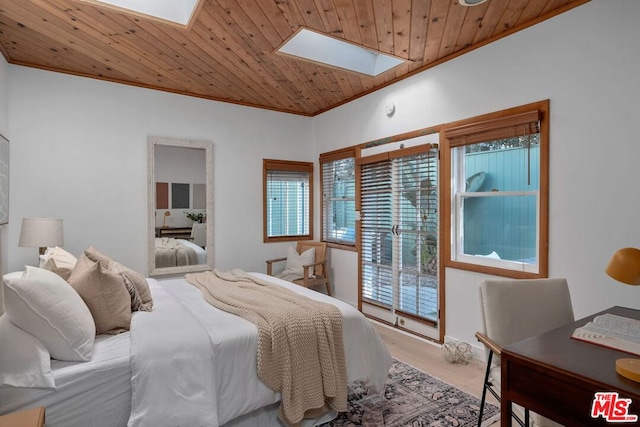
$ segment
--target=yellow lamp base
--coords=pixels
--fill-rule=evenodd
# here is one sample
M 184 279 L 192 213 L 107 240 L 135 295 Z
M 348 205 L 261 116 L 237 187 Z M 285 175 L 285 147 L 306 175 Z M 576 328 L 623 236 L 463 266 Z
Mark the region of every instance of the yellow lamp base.
M 636 382 L 640 382 L 640 359 L 630 358 L 621 358 L 616 361 L 616 372 L 624 377 Z

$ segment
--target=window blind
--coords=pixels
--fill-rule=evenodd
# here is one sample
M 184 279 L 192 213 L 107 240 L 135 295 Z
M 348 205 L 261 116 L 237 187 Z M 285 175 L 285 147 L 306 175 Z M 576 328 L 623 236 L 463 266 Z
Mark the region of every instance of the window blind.
M 355 158 L 352 156 L 324 162 L 321 156 L 322 190 L 322 237 L 324 241 L 355 246 Z
M 421 146 L 358 159 L 360 166 L 361 260 L 362 296 L 364 301 L 420 318 L 437 322 L 438 310 L 438 149 Z
M 527 112 L 503 117 L 484 120 L 458 126 L 451 127 L 445 130 L 445 136 L 449 141 L 449 147 L 454 147 L 482 142 L 518 137 L 538 133 L 541 114 L 540 110 L 535 110 Z
M 437 148 L 426 152 L 394 159 L 393 187 L 395 196 L 394 221 L 398 255 L 394 257 L 394 268 L 398 275 L 398 292 L 396 310 L 422 318 L 437 321 L 438 296 L 437 292 L 438 278 L 438 186 Z
M 392 234 L 393 220 L 392 178 L 391 163 L 387 160 L 374 163 L 363 164 L 361 168 L 361 234 L 362 298 L 390 308 L 393 306 L 393 283 L 394 279 L 392 262 L 393 258 L 393 238 Z
M 265 162 L 265 239 L 283 237 L 293 237 L 297 239 L 311 239 L 310 227 L 312 215 L 312 163 L 288 162 Z

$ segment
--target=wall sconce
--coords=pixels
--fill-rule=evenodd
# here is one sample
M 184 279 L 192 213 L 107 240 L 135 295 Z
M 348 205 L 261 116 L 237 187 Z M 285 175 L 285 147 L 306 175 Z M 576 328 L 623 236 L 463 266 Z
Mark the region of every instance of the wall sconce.
M 18 247 L 39 247 L 39 254 L 43 255 L 48 247 L 63 246 L 63 223 L 62 219 L 46 218 L 23 218 L 21 228 Z

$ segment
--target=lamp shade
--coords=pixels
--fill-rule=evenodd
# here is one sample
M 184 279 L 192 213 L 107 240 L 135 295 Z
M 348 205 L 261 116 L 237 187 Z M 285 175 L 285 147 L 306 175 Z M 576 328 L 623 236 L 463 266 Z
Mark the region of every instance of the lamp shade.
M 18 246 L 23 247 L 51 247 L 63 245 L 63 223 L 62 219 L 46 218 L 23 218 Z
M 606 269 L 607 274 L 614 279 L 623 283 L 631 285 L 640 285 L 640 249 L 632 248 L 623 248 L 615 252 Z

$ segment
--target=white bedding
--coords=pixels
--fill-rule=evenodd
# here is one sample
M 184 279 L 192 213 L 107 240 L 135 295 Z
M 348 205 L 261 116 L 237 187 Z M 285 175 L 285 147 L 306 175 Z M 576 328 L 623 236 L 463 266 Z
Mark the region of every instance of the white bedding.
M 186 246 L 191 248 L 196 252 L 198 260 L 198 264 L 206 264 L 207 262 L 207 254 L 205 249 L 194 243 L 190 241 L 182 239 L 175 239 L 179 242 Z
M 96 426 L 123 426 L 127 424 L 131 426 L 216 425 L 235 424 L 256 425 L 255 416 L 273 420 L 276 413 L 279 396 L 258 380 L 256 368 L 257 330 L 254 325 L 238 317 L 214 308 L 204 301 L 199 290 L 181 278 L 161 281 L 148 279 L 154 300 L 154 309 L 151 313 L 137 312 L 133 317 L 130 332 L 113 337 L 101 337 L 96 343 L 92 361 L 83 363 L 52 362 L 58 391 L 0 388 L 0 413 L 41 405 L 47 406 L 47 427 Z M 350 305 L 314 291 L 259 273 L 252 274 L 286 287 L 306 296 L 336 305 L 344 316 L 344 339 L 348 381 L 362 380 L 376 390 L 382 390 L 392 360 L 386 348 L 368 320 Z
M 67 427 L 120 427 L 125 426 L 129 417 L 131 402 L 130 336 L 128 332 L 114 336 L 103 335 L 98 336 L 94 344 L 92 360 L 88 362 L 64 362 L 52 360 L 51 365 L 54 374 L 56 387 L 55 392 L 50 390 L 30 388 L 0 387 L 0 414 L 7 413 L 38 406 L 46 406 L 46 427 L 62 426 Z

